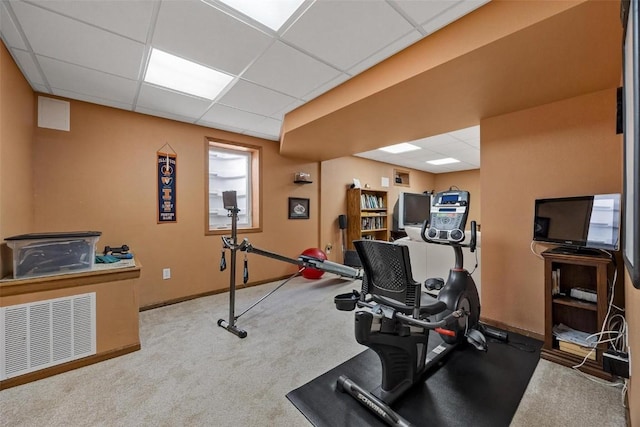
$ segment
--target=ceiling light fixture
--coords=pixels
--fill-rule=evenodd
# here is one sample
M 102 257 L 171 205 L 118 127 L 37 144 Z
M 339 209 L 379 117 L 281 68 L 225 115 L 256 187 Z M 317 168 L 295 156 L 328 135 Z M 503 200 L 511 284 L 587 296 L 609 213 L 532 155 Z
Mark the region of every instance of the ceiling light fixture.
M 212 100 L 233 80 L 233 76 L 206 67 L 173 55 L 157 49 L 153 48 L 151 54 L 144 81 L 181 92 Z
M 289 19 L 305 0 L 220 0 L 225 4 L 276 31 Z
M 401 144 L 390 145 L 392 146 L 383 147 L 379 149 L 386 152 L 395 154 L 412 151 L 421 149 L 421 148 L 415 145 L 407 143 L 399 143 Z
M 460 161 L 454 158 L 441 158 L 443 159 L 439 159 L 428 161 L 425 162 L 434 165 L 442 165 L 461 162 Z

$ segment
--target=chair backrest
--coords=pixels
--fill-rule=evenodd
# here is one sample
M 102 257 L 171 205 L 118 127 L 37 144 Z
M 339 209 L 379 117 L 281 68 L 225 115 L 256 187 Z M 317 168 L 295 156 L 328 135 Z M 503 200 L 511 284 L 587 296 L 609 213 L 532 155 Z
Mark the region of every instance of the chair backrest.
M 390 305 L 399 310 L 409 313 L 415 308 L 420 308 L 420 283 L 413 280 L 408 247 L 403 245 L 397 245 L 389 242 L 373 240 L 356 240 L 354 245 L 362 263 L 365 274 L 362 291 L 371 295 L 374 301 Z

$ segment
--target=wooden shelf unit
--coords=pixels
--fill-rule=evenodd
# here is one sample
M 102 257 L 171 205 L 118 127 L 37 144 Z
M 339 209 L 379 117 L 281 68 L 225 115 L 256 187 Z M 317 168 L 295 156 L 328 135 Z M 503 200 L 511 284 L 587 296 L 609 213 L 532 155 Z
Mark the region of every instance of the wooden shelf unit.
M 347 191 L 347 245 L 350 250 L 355 249 L 352 242 L 355 240 L 366 239 L 383 240 L 388 241 L 389 237 L 389 228 L 388 199 L 386 191 L 372 190 L 368 189 L 352 188 Z
M 610 297 L 609 288 L 609 283 L 612 279 L 615 271 L 615 266 L 611 259 L 605 256 L 576 255 L 555 253 L 547 251 L 542 254 L 545 261 L 545 339 L 541 354 L 542 358 L 570 367 L 579 364 L 583 361 L 583 357 L 560 350 L 558 339 L 552 335 L 553 326 L 561 323 L 573 329 L 591 334 L 601 330 L 607 311 Z M 603 353 L 607 348 L 607 343 L 602 343 L 597 346 L 595 360 L 587 360 L 580 369 L 584 372 L 610 381 L 611 375 L 603 370 Z M 569 296 L 572 288 L 582 288 L 597 292 L 597 302 L 590 302 L 577 299 Z M 553 295 L 554 271 L 559 273 L 558 286 L 560 294 Z

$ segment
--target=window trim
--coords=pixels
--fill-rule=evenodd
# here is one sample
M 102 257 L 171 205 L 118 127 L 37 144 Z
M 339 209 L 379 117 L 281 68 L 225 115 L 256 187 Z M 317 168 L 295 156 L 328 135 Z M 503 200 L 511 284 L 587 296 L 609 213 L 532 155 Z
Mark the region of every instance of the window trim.
M 204 219 L 205 235 L 226 235 L 230 233 L 232 227 L 221 229 L 210 230 L 209 225 L 209 154 L 210 147 L 216 147 L 254 153 L 251 157 L 251 195 L 252 193 L 251 205 L 252 227 L 246 227 L 238 226 L 238 230 L 244 233 L 251 233 L 262 232 L 262 222 L 263 224 L 262 209 L 262 146 L 255 145 L 221 139 L 218 138 L 206 137 L 204 147 L 205 158 L 204 171 L 205 183 L 204 196 L 205 194 Z

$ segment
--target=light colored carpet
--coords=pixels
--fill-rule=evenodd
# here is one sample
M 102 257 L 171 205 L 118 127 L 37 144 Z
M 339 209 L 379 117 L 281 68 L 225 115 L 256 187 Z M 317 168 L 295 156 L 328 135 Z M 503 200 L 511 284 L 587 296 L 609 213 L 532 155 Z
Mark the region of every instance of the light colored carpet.
M 336 311 L 333 296 L 359 288 L 359 282 L 350 282 L 330 275 L 316 281 L 296 278 L 239 319 L 238 325 L 248 331 L 248 338 L 240 339 L 217 326 L 218 318 L 228 319 L 228 294 L 215 295 L 140 313 L 141 351 L 0 392 L 0 424 L 7 426 L 309 426 L 308 422 L 284 395 L 364 350 L 353 336 L 353 313 Z M 620 402 L 620 391 L 596 384 L 569 369 L 541 360 L 513 421 L 512 426 L 625 426 L 624 410 Z M 239 290 L 236 300 L 238 313 L 279 284 L 270 284 Z

